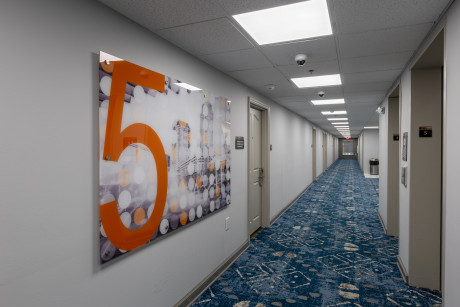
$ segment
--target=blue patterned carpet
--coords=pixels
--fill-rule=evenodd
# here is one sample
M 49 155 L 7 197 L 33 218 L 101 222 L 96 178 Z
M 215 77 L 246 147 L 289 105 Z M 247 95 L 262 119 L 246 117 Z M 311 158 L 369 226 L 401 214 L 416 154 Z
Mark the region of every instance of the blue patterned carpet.
M 296 203 L 279 218 L 271 227 L 261 230 L 251 242 L 250 247 L 192 306 L 196 307 L 211 306 L 253 307 L 274 306 L 338 306 L 342 307 L 371 306 L 442 306 L 441 294 L 405 285 L 397 268 L 398 240 L 384 234 L 378 215 L 378 179 L 365 179 L 356 160 L 338 160 L 298 199 Z

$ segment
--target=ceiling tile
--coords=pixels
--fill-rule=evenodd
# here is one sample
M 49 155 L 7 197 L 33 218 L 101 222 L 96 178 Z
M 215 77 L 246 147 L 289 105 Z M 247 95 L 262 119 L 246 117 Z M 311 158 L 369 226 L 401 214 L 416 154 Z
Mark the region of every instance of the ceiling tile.
M 333 99 L 344 98 L 343 90 L 341 86 L 334 86 L 332 87 L 325 87 L 320 89 L 316 88 L 298 89 L 295 91 L 284 92 L 283 90 L 279 91 L 278 92 L 276 88 L 273 92 L 272 97 L 276 102 L 287 102 L 299 100 L 300 97 L 303 101 L 308 100 L 322 99 L 318 95 L 319 90 L 323 90 L 325 93 L 323 99 Z M 292 96 L 294 92 L 296 96 Z
M 337 55 L 334 37 L 332 36 L 325 37 L 314 39 L 307 41 L 282 44 L 261 46 L 261 49 L 268 58 L 271 61 L 276 65 L 288 65 L 295 64 L 294 55 L 301 53 L 305 53 L 308 57 L 307 63 L 311 63 L 330 60 L 337 59 Z
M 361 106 L 357 107 L 349 107 L 348 112 L 349 110 L 349 118 L 350 122 L 352 122 L 354 127 L 361 126 L 362 126 L 368 122 L 372 117 L 375 114 L 376 106 Z
M 186 1 L 178 0 L 170 0 L 166 1 L 160 0 L 98 0 L 101 2 L 131 19 L 135 22 L 153 31 L 161 29 L 199 22 L 224 17 L 225 13 L 224 9 L 217 3 L 213 1 L 203 0 Z
M 286 5 L 299 2 L 306 1 L 304 0 L 250 0 L 252 1 L 244 0 L 231 0 L 233 1 L 225 0 L 214 0 L 210 2 L 219 3 L 227 12 L 230 15 L 240 14 L 274 7 Z
M 345 96 L 346 101 L 349 105 L 354 106 L 360 106 L 364 104 L 372 104 L 370 105 L 378 104 L 382 101 L 386 93 L 386 91 L 377 91 L 375 92 L 360 92 L 346 93 Z
M 277 102 L 282 103 L 286 103 L 298 101 L 304 101 L 317 100 L 322 99 L 318 97 L 318 89 L 314 90 L 307 91 L 301 95 L 293 96 L 277 96 L 273 99 Z M 332 87 L 326 90 L 325 93 L 326 93 L 323 99 L 335 99 L 344 98 L 341 87 Z M 306 104 L 314 108 L 319 108 L 310 104 Z
M 291 88 L 283 87 L 278 87 L 273 91 L 271 91 L 269 97 L 277 101 L 278 97 L 295 96 L 302 96 L 306 99 L 319 99 L 318 94 L 319 91 L 324 91 L 326 94 L 324 98 L 343 98 L 343 93 L 342 86 L 334 86 L 314 88 L 297 88 L 296 86 L 289 82 Z
M 266 84 L 274 84 L 278 87 L 283 86 L 293 86 L 278 70 L 272 67 L 267 68 L 248 70 L 229 72 L 229 75 L 239 80 L 248 85 L 253 86 L 262 86 Z
M 306 108 L 306 102 L 301 100 L 297 101 L 287 102 L 280 104 L 288 108 L 293 108 L 301 110 L 305 110 Z
M 358 83 L 381 82 L 394 82 L 401 72 L 401 70 L 391 70 L 379 71 L 367 72 L 347 74 L 342 74 L 342 81 L 344 85 L 354 84 Z
M 430 22 L 429 24 L 424 24 L 390 29 L 353 34 L 343 34 L 338 36 L 339 46 L 339 52 L 341 57 L 354 57 L 375 55 L 415 50 L 420 44 L 425 37 L 432 26 Z
M 433 22 L 435 22 L 451 0 L 422 0 L 412 1 L 390 0 L 334 0 L 332 5 L 338 33 L 352 33 L 396 27 Z
M 195 55 L 214 54 L 212 53 L 235 51 L 233 50 L 249 49 L 253 47 L 253 46 L 233 25 L 227 18 L 220 19 L 204 22 L 178 27 L 157 31 L 156 33 L 180 47 Z
M 355 83 L 351 84 L 343 85 L 345 95 L 346 94 L 355 92 L 356 93 L 361 92 L 359 93 L 367 92 L 384 91 L 384 92 L 388 91 L 393 84 L 393 82 L 369 82 L 365 83 Z
M 395 53 L 379 55 L 362 57 L 350 58 L 345 58 L 340 60 L 341 68 L 342 73 L 352 73 L 373 71 L 380 70 L 384 70 L 403 69 L 413 54 L 413 51 L 406 51 L 408 52 Z
M 331 61 L 320 62 L 312 63 L 308 63 L 303 66 L 299 66 L 295 64 L 291 65 L 279 66 L 278 69 L 288 78 L 304 77 L 313 76 L 319 76 L 333 74 L 338 74 L 340 73 L 338 61 L 336 59 Z M 315 70 L 312 74 L 308 70 Z
M 236 51 L 205 55 L 201 56 L 200 58 L 217 68 L 225 72 L 242 70 L 255 69 L 267 67 L 272 67 L 272 65 L 260 51 L 255 48 L 250 49 Z

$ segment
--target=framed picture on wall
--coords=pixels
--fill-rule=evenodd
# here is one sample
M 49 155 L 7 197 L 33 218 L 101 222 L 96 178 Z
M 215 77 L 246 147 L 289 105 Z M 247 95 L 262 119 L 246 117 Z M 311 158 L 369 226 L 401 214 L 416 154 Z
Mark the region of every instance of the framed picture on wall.
M 402 152 L 402 159 L 403 161 L 407 161 L 407 154 L 408 138 L 408 132 L 404 132 L 403 137 L 403 142 L 402 147 L 403 145 Z

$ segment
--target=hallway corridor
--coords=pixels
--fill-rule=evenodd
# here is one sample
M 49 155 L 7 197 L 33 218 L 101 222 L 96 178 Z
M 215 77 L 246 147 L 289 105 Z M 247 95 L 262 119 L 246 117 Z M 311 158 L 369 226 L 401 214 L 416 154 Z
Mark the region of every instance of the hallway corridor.
M 266 307 L 275 306 L 441 306 L 442 301 L 439 293 L 435 293 L 418 289 L 405 285 L 397 268 L 398 240 L 385 235 L 378 217 L 378 179 L 365 179 L 356 160 L 338 160 L 321 176 L 308 189 L 271 227 L 261 230 L 251 242 L 250 247 L 192 306 L 196 307 L 211 306 Z

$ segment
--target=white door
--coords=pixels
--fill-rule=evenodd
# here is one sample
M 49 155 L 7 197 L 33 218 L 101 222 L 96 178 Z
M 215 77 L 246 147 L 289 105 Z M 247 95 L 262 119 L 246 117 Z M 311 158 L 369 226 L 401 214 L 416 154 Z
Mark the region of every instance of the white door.
M 264 175 L 262 165 L 262 151 L 261 147 L 262 143 L 262 112 L 256 109 L 250 108 L 250 137 L 249 144 L 250 148 L 249 153 L 250 153 L 249 162 L 249 178 L 250 182 L 249 193 L 249 234 L 254 233 L 261 225 L 262 192 L 262 188 Z

